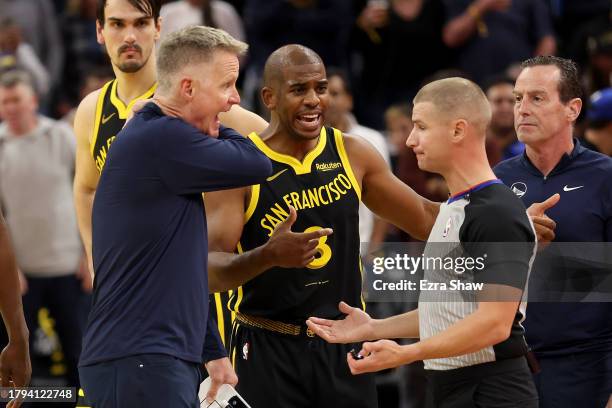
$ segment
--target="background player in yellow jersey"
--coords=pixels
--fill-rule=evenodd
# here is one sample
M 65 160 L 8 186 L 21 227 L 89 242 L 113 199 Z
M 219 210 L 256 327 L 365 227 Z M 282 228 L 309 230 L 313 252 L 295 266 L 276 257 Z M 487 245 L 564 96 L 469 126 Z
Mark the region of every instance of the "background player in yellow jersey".
M 89 260 L 91 261 L 91 210 L 95 191 L 104 162 L 106 152 L 118 130 L 122 127 L 135 101 L 151 97 L 156 87 L 155 42 L 159 37 L 161 22 L 159 15 L 161 0 L 99 0 L 96 26 L 99 43 L 105 46 L 111 61 L 116 79 L 99 90 L 93 92 L 83 99 L 78 108 L 75 119 L 75 130 L 77 137 L 77 151 L 74 195 L 80 231 Z M 255 130 L 262 130 L 268 124 L 258 116 L 235 105 L 232 110 L 221 115 L 221 122 L 243 134 Z
M 297 45 L 288 45 L 274 52 L 266 63 L 262 99 L 272 115 L 270 125 L 260 134 L 249 135 L 255 143 L 273 162 L 273 174 L 266 183 L 251 187 L 207 194 L 206 199 L 210 249 L 209 268 L 211 285 L 230 288 L 243 284 L 229 302 L 236 315 L 230 353 L 239 379 L 238 390 L 254 408 L 277 406 L 306 407 L 371 407 L 377 405 L 373 376 L 350 377 L 345 355 L 351 347 L 326 344 L 306 329 L 304 322 L 314 309 L 332 319 L 340 317 L 336 306 L 344 294 L 355 304 L 361 303 L 361 282 L 359 253 L 358 208 L 360 198 L 371 210 L 417 237 L 426 238 L 437 214 L 438 205 L 420 197 L 393 175 L 383 159 L 367 141 L 323 126 L 323 116 L 328 103 L 327 80 L 323 62 L 313 50 Z M 318 248 L 320 256 L 310 259 L 305 267 L 289 269 L 270 264 L 265 253 L 268 237 L 291 230 L 298 232 L 330 227 L 334 234 L 320 238 Z M 244 255 L 230 255 L 236 248 Z M 246 220 L 236 215 L 246 212 Z

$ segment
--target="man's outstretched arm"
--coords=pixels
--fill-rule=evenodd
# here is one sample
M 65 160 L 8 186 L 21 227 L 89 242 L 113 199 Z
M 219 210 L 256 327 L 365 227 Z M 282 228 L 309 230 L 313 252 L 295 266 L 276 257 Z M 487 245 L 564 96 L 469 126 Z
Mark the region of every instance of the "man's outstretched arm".
M 229 111 L 220 113 L 219 118 L 224 126 L 234 129 L 243 136 L 247 136 L 252 132 L 261 133 L 269 124 L 262 118 L 256 114 L 238 105 L 234 105 Z
M 338 320 L 332 320 L 315 317 L 310 317 L 306 323 L 310 329 L 314 331 L 318 336 L 331 343 L 353 343 L 365 341 L 371 341 L 386 338 L 419 338 L 419 332 L 418 309 L 413 310 L 399 315 L 393 316 L 383 319 L 373 319 L 366 312 L 359 308 L 352 307 L 341 301 L 338 310 L 346 316 L 342 319 Z
M 353 374 L 378 371 L 411 363 L 415 361 L 449 357 L 463 355 L 476 352 L 490 346 L 500 343 L 509 337 L 512 325 L 518 306 L 518 302 L 511 301 L 507 302 L 481 302 L 475 312 L 460 320 L 445 330 L 434 336 L 410 345 L 401 346 L 390 340 L 382 340 L 372 343 L 364 343 L 359 354 L 365 357 L 361 360 L 348 359 L 349 366 Z M 520 289 L 510 288 L 516 291 L 515 295 L 519 297 L 522 293 Z
M 419 195 L 394 175 L 382 157 L 370 143 L 358 137 L 348 135 L 344 135 L 344 141 L 349 159 L 358 179 L 361 179 L 362 200 L 367 207 L 378 216 L 382 218 L 420 240 L 426 240 L 434 224 L 439 211 L 439 204 L 431 201 Z

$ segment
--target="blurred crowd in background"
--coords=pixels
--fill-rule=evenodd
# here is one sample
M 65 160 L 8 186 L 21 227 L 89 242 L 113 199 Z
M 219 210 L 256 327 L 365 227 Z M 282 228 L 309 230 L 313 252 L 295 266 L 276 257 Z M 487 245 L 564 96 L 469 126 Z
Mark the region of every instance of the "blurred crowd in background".
M 186 25 L 201 24 L 221 28 L 250 45 L 248 55 L 241 62 L 240 88 L 243 106 L 266 117 L 259 95 L 264 64 L 269 54 L 283 44 L 299 43 L 318 51 L 328 68 L 330 106 L 326 118 L 328 125 L 367 138 L 387 160 L 397 176 L 420 194 L 438 202 L 447 199 L 448 190 L 440 177 L 419 171 L 414 154 L 404 146 L 411 129 L 411 100 L 421 86 L 432 80 L 453 76 L 468 77 L 483 87 L 494 113 L 487 137 L 487 151 L 492 165 L 523 152 L 524 146 L 516 138 L 513 122 L 513 87 L 520 61 L 535 55 L 558 55 L 574 60 L 580 66 L 585 106 L 575 130 L 585 146 L 612 156 L 612 0 L 180 0 L 163 2 L 161 37 Z M 29 73 L 36 97 L 17 105 L 19 96 L 1 92 L 11 85 L 0 82 L 0 120 L 33 123 L 44 114 L 45 132 L 62 134 L 57 147 L 66 158 L 65 168 L 52 171 L 74 171 L 74 142 L 71 128 L 53 120 L 73 123 L 74 111 L 81 99 L 114 77 L 107 54 L 96 38 L 96 0 L 0 0 L 0 75 L 16 69 Z M 71 369 L 79 350 L 71 335 L 72 327 L 85 317 L 86 307 L 77 307 L 75 301 L 87 303 L 91 285 L 84 263 L 73 292 L 60 294 L 73 300 L 70 308 L 25 278 L 22 290 L 38 300 L 24 299 L 27 314 L 42 323 L 38 332 L 30 326 L 38 354 L 50 357 L 52 370 L 41 375 L 76 375 Z M 414 365 L 381 376 L 381 406 L 419 406 L 422 376 Z M 82 254 L 75 225 L 64 222 L 62 209 L 57 209 L 60 238 L 51 240 L 52 232 L 36 231 L 22 239 L 32 239 L 31 248 L 39 248 L 38 240 L 64 245 L 73 258 Z M 369 217 L 363 208 L 361 239 L 373 245 L 386 241 L 411 241 L 409 236 Z M 3 139 L 9 130 L 0 123 L 0 205 L 5 211 L 10 189 L 32 189 L 18 200 L 36 200 L 37 190 L 2 172 Z M 409 309 L 411 305 L 374 305 L 380 315 L 396 313 Z M 66 188 L 51 193 L 64 195 L 71 201 L 70 179 L 66 176 Z M 40 306 L 48 304 L 58 310 L 51 321 Z M 44 254 L 18 253 L 18 260 L 36 257 L 49 261 Z M 60 342 L 64 350 L 53 358 Z M 45 158 L 23 158 L 26 162 Z M 51 267 L 45 276 L 54 276 Z M 409 382 L 399 379 L 413 376 Z M 32 266 L 39 260 L 28 260 Z
M 581 66 L 585 101 L 596 92 L 611 87 L 612 67 L 611 0 L 225 0 L 179 0 L 163 2 L 161 39 L 170 32 L 190 24 L 203 24 L 221 28 L 250 45 L 248 56 L 242 61 L 240 85 L 243 106 L 266 116 L 259 98 L 262 69 L 268 55 L 282 44 L 299 43 L 318 51 L 328 67 L 340 73 L 344 83 L 341 95 L 347 94 L 352 100 L 341 108 L 350 111 L 352 121 L 385 133 L 394 168 L 420 193 L 435 198 L 441 193 L 439 184 L 410 178 L 415 164 L 411 158 L 402 158 L 403 143 L 410 129 L 410 103 L 417 90 L 428 81 L 450 76 L 461 76 L 474 80 L 486 90 L 495 111 L 491 132 L 489 151 L 492 164 L 522 151 L 513 134 L 511 88 L 518 71 L 518 62 L 534 55 L 559 55 L 576 61 Z M 47 116 L 71 122 L 75 106 L 88 93 L 100 87 L 113 76 L 107 54 L 96 38 L 96 0 L 0 0 L 0 72 L 17 68 L 29 71 L 39 96 L 40 111 Z M 610 144 L 591 136 L 589 143 L 610 154 Z M 582 119 L 588 109 L 584 109 L 577 133 L 584 136 L 587 123 Z

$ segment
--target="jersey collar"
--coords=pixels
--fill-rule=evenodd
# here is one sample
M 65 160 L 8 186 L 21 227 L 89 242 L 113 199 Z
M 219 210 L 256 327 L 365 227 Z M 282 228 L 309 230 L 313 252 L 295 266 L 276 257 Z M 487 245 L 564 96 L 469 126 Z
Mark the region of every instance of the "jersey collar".
M 152 97 L 157 87 L 157 81 L 146 91 L 141 95 L 130 101 L 127 106 L 123 102 L 118 96 L 117 87 L 118 81 L 115 79 L 112 84 L 110 98 L 111 102 L 117 110 L 119 118 L 125 120 L 129 115 L 131 111 L 133 106 L 137 101 L 150 98 Z
M 500 179 L 491 179 L 493 180 L 488 180 L 480 183 L 467 189 L 452 196 L 448 199 L 447 204 L 450 204 L 463 198 L 474 192 L 478 191 L 484 188 L 494 184 L 504 184 Z
M 564 170 L 572 164 L 577 157 L 583 153 L 586 149 L 580 142 L 577 138 L 573 138 L 574 147 L 570 153 L 564 153 L 560 160 L 547 177 L 549 177 Z M 536 168 L 529 159 L 525 149 L 521 157 L 521 161 L 526 168 L 531 172 L 539 176 L 543 176 L 539 169 Z
M 307 153 L 302 162 L 291 156 L 274 151 L 261 139 L 257 133 L 253 132 L 248 136 L 263 153 L 270 158 L 278 162 L 286 164 L 292 167 L 297 175 L 306 174 L 311 172 L 311 168 L 314 161 L 323 151 L 326 145 L 327 139 L 327 132 L 325 127 L 322 127 L 317 145 L 311 151 Z

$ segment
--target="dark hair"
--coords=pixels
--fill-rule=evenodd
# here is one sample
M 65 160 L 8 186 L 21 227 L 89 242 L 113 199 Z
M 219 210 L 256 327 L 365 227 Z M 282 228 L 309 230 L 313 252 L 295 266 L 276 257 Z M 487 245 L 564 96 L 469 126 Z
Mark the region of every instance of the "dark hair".
M 558 68 L 560 72 L 560 78 L 558 86 L 559 97 L 562 103 L 566 103 L 575 98 L 581 98 L 582 94 L 578 72 L 578 68 L 575 62 L 569 59 L 566 59 L 555 56 L 539 56 L 525 60 L 521 64 L 521 68 L 523 69 L 536 66 L 554 66 Z
M 483 81 L 482 88 L 485 94 L 492 88 L 499 85 L 509 85 L 514 86 L 515 82 L 511 77 L 501 74 L 503 75 L 496 75 L 488 78 Z
M 344 90 L 347 94 L 352 95 L 352 88 L 348 76 L 347 72 L 343 69 L 335 67 L 331 67 L 326 70 L 326 76 L 328 80 L 334 77 L 338 77 L 343 82 L 343 86 Z
M 126 0 L 135 8 L 144 13 L 148 16 L 152 17 L 157 24 L 159 18 L 161 5 L 161 0 Z M 107 0 L 98 0 L 96 16 L 99 23 L 103 26 L 105 19 L 105 9 Z

